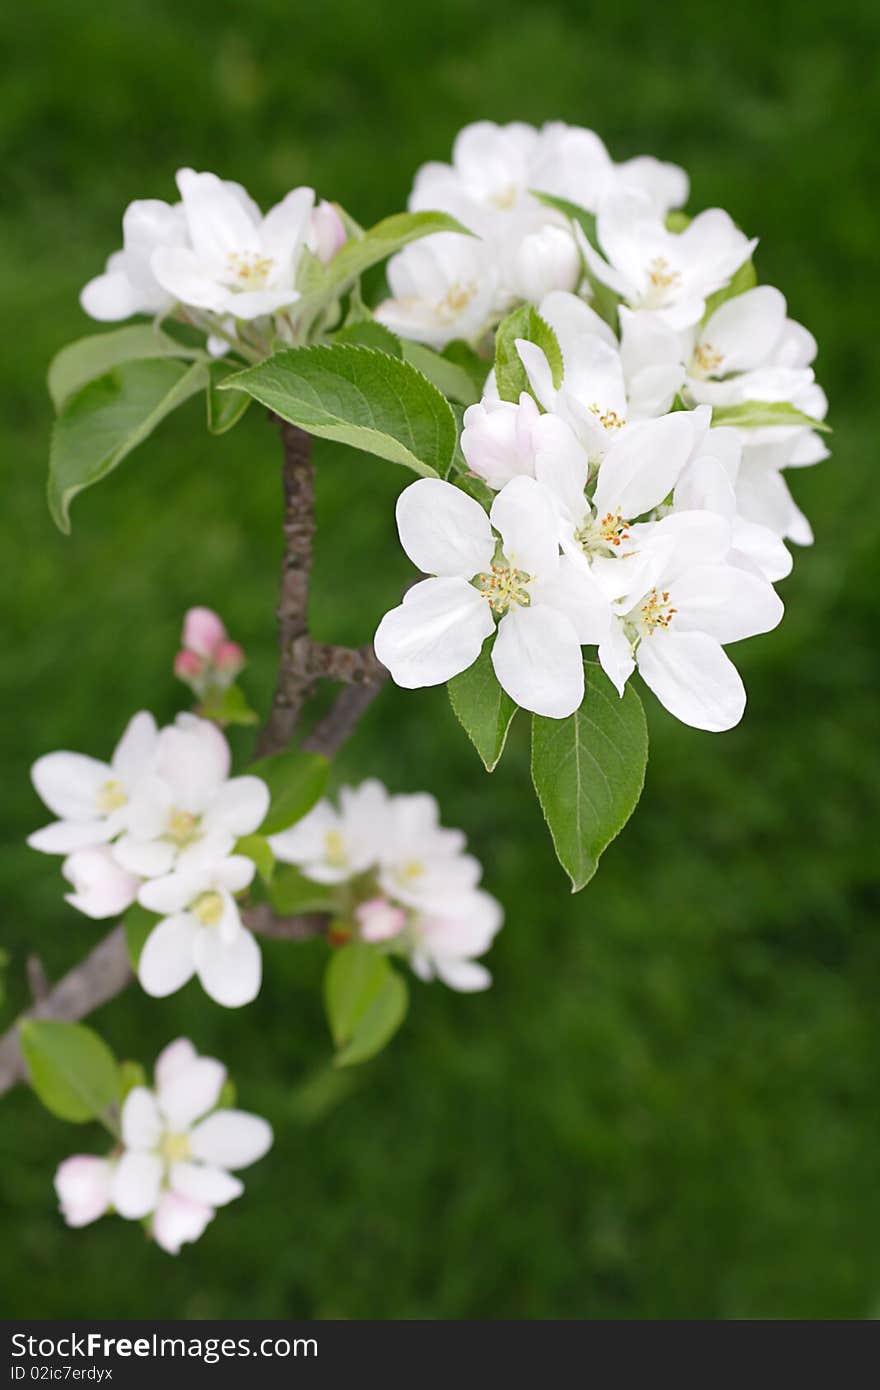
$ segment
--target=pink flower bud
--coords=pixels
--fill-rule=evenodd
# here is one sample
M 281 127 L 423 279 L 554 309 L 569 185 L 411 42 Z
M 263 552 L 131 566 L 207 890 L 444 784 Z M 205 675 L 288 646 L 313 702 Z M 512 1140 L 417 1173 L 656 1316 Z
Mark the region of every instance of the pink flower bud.
M 336 254 L 347 239 L 345 227 L 336 208 L 326 200 L 321 200 L 312 212 L 308 246 L 313 253 L 323 264 L 327 264 Z
M 218 645 L 226 640 L 226 629 L 220 617 L 210 609 L 203 607 L 195 607 L 188 610 L 185 616 L 182 635 L 182 646 L 205 657 L 212 657 L 214 651 Z
M 237 642 L 226 640 L 218 644 L 213 653 L 213 663 L 218 673 L 231 678 L 238 674 L 243 668 L 246 663 L 243 649 Z
M 206 665 L 206 659 L 192 650 L 182 649 L 176 655 L 174 661 L 174 674 L 181 680 L 189 684 L 199 679 L 203 673 Z
M 82 1227 L 99 1218 L 109 1207 L 112 1172 L 112 1165 L 108 1160 L 89 1155 L 74 1155 L 61 1163 L 56 1171 L 54 1183 L 62 1214 L 67 1224 L 72 1227 Z
M 376 897 L 359 905 L 354 914 L 359 926 L 362 940 L 372 943 L 388 940 L 398 935 L 405 925 L 406 915 L 402 909 L 393 905 L 384 897 Z

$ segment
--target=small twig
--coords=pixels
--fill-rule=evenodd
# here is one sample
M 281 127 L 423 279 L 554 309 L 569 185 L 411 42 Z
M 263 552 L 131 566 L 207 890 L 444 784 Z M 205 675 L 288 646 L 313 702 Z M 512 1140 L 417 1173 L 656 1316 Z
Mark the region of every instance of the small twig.
M 351 734 L 362 716 L 381 689 L 388 673 L 383 670 L 382 675 L 372 682 L 349 686 L 342 691 L 327 714 L 318 723 L 303 743 L 303 749 L 332 757 Z
M 325 933 L 329 919 L 327 914 L 315 913 L 290 916 L 277 916 L 268 903 L 261 903 L 245 909 L 242 913 L 242 918 L 246 925 L 256 934 L 270 938 L 298 941 L 310 940 Z
M 34 1004 L 38 1004 L 45 999 L 50 990 L 50 984 L 42 961 L 38 954 L 32 953 L 26 958 L 26 970 L 29 987 Z

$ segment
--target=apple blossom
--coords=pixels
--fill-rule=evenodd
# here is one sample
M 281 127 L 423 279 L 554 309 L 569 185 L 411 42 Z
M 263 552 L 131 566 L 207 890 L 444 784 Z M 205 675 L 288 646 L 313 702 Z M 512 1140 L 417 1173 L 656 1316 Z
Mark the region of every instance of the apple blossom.
M 492 983 L 489 971 L 475 959 L 488 950 L 503 921 L 503 914 L 497 901 L 484 891 L 476 890 L 449 901 L 442 910 L 430 913 L 417 913 L 411 922 L 403 942 L 413 971 L 425 981 L 437 977 L 449 987 L 461 992 L 474 992 L 486 989 Z
M 681 232 L 670 232 L 648 195 L 632 188 L 610 193 L 600 206 L 597 219 L 597 237 L 606 259 L 594 249 L 578 226 L 576 232 L 586 263 L 596 278 L 616 292 L 629 307 L 653 312 L 672 329 L 684 329 L 698 322 L 704 313 L 706 297 L 726 285 L 739 267 L 750 257 L 758 240 L 748 240 L 735 226 L 727 213 L 717 208 L 702 212 Z
M 456 338 L 471 342 L 479 339 L 489 326 L 494 312 L 497 288 L 497 273 L 490 246 L 476 237 L 453 232 L 442 232 L 412 243 L 388 261 L 387 275 L 391 296 L 378 305 L 375 311 L 375 318 L 398 335 L 441 349 Z
M 110 1208 L 114 1161 L 90 1155 L 74 1155 L 63 1161 L 56 1170 L 54 1184 L 61 1212 L 67 1225 L 76 1228 L 82 1227 L 100 1218 Z
M 168 295 L 182 304 L 247 321 L 288 307 L 299 298 L 296 279 L 300 256 L 309 236 L 315 195 L 311 188 L 301 187 L 292 191 L 264 217 L 243 189 L 231 187 L 214 175 L 183 168 L 176 176 L 188 233 L 188 245 L 158 246 L 149 260 L 153 275 Z
M 111 845 L 100 845 L 74 851 L 62 863 L 62 873 L 72 886 L 74 891 L 65 895 L 66 901 L 82 913 L 95 919 L 103 919 L 121 914 L 135 901 L 140 883 L 140 879 L 123 868 L 116 862 Z
M 253 861 L 241 855 L 232 855 L 205 869 L 179 870 L 144 883 L 137 896 L 141 906 L 164 915 L 144 943 L 138 963 L 138 979 L 147 993 L 160 998 L 175 992 L 195 974 L 210 998 L 227 1007 L 238 1007 L 252 1001 L 259 992 L 261 980 L 261 952 L 255 939 L 243 924 L 233 895 L 247 889 L 256 871 Z
M 181 871 L 208 867 L 230 854 L 237 839 L 258 829 L 269 807 L 269 793 L 265 783 L 253 775 L 229 779 L 230 755 L 227 741 L 213 723 L 183 713 L 157 736 L 152 772 L 140 782 L 130 804 L 124 835 L 113 846 L 118 864 L 145 879 L 168 875 L 175 867 Z
M 210 690 L 223 690 L 231 684 L 244 667 L 245 657 L 241 646 L 229 639 L 223 622 L 214 611 L 203 607 L 194 607 L 186 613 L 181 637 L 182 647 L 175 657 L 173 672 L 201 698 Z
M 157 752 L 158 736 L 153 716 L 143 710 L 131 719 L 108 764 L 78 753 L 58 752 L 40 757 L 30 770 L 33 784 L 40 797 L 60 819 L 27 837 L 30 847 L 46 853 L 65 854 L 109 841 L 128 826 L 133 792 L 151 769 Z
M 340 791 L 338 812 L 327 799 L 321 801 L 299 821 L 289 828 L 270 837 L 269 842 L 274 854 L 280 861 L 297 865 L 313 881 L 328 884 L 341 883 L 365 871 L 377 862 L 385 838 L 389 812 L 388 791 L 375 779 L 369 779 L 356 788 L 345 787 Z
M 444 682 L 473 665 L 486 638 L 497 632 L 490 657 L 499 683 L 518 704 L 536 713 L 562 719 L 579 707 L 584 691 L 581 643 L 596 641 L 604 619 L 603 604 L 578 567 L 558 551 L 556 518 L 551 497 L 533 478 L 521 476 L 510 480 L 496 496 L 489 517 L 474 499 L 441 480 L 420 479 L 404 490 L 397 503 L 397 520 L 402 546 L 418 569 L 432 576 L 409 589 L 402 604 L 383 618 L 375 637 L 375 651 L 398 685 L 411 688 Z
M 580 252 L 572 233 L 566 228 L 549 224 L 524 235 L 511 256 L 507 279 L 512 292 L 516 297 L 538 305 L 547 293 L 571 291 L 576 288 L 582 276 Z
M 184 248 L 188 240 L 187 225 L 182 206 L 152 199 L 132 202 L 123 215 L 123 249 L 110 256 L 104 273 L 89 281 L 81 292 L 80 301 L 83 309 L 91 317 L 100 321 L 119 321 L 141 313 L 155 315 L 164 313 L 172 308 L 175 297 L 158 283 L 151 266 L 153 253 L 160 247 Z

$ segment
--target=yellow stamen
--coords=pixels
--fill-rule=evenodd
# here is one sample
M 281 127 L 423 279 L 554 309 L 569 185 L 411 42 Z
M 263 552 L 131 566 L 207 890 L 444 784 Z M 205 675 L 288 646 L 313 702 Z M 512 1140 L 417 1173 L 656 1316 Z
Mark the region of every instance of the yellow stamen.
M 191 1149 L 189 1136 L 185 1134 L 169 1134 L 163 1136 L 159 1146 L 162 1157 L 169 1163 L 175 1163 L 187 1160 L 191 1154 Z
M 222 896 L 217 891 L 207 891 L 199 896 L 191 906 L 190 910 L 204 926 L 217 926 L 223 916 L 224 904 Z
M 199 818 L 190 812 L 174 809 L 169 815 L 166 827 L 166 837 L 182 848 L 191 843 L 197 836 Z
M 118 779 L 112 778 L 104 782 L 97 792 L 96 799 L 96 808 L 100 814 L 108 814 L 120 808 L 126 804 L 128 799 L 122 784 Z
M 270 274 L 274 266 L 273 258 L 260 256 L 252 252 L 230 252 L 227 258 L 229 272 L 237 281 L 236 288 L 251 290 L 265 288 Z
M 507 564 L 493 564 L 490 571 L 475 576 L 474 584 L 483 594 L 493 611 L 500 616 L 507 612 L 511 605 L 529 606 L 530 598 L 527 586 L 532 580 L 533 576 Z
M 657 628 L 669 628 L 673 616 L 678 610 L 669 603 L 670 596 L 668 591 L 659 592 L 654 587 L 646 596 L 641 605 L 639 612 L 641 624 L 646 634 L 651 636 Z

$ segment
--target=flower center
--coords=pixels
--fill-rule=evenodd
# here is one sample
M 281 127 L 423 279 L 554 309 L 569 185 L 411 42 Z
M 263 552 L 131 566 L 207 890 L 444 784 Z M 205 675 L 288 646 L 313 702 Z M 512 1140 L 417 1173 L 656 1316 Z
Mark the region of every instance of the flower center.
M 492 564 L 490 571 L 479 574 L 472 581 L 474 585 L 483 595 L 496 615 L 503 616 L 512 605 L 529 606 L 531 602 L 528 587 L 534 577 L 526 572 L 512 566 L 502 557 Z
M 575 540 L 586 556 L 608 556 L 618 554 L 623 543 L 629 539 L 628 523 L 623 519 L 621 511 L 617 510 L 613 512 L 609 511 L 602 517 L 587 516 L 574 534 Z
M 589 412 L 594 415 L 605 430 L 611 432 L 615 432 L 623 427 L 626 423 L 626 419 L 618 414 L 615 410 L 611 409 L 603 411 L 595 402 L 588 407 Z
M 325 832 L 324 839 L 325 854 L 329 864 L 338 867 L 344 867 L 347 859 L 344 839 L 342 833 L 337 829 L 330 829 Z
M 128 799 L 122 784 L 118 779 L 112 778 L 104 782 L 99 789 L 96 796 L 96 809 L 101 814 L 109 814 L 125 805 Z
M 189 812 L 173 809 L 169 815 L 165 830 L 166 837 L 182 848 L 190 844 L 198 837 L 199 817 Z
M 169 1133 L 162 1137 L 159 1147 L 161 1155 L 168 1163 L 173 1163 L 185 1161 L 190 1157 L 191 1152 L 189 1135 Z
M 512 183 L 503 187 L 492 194 L 489 199 L 490 202 L 496 209 L 505 211 L 511 209 L 516 202 L 518 190 L 516 184 Z
M 649 263 L 647 267 L 648 288 L 643 297 L 643 303 L 645 307 L 659 307 L 665 303 L 669 290 L 680 286 L 681 276 L 679 272 L 672 269 L 664 256 L 656 256 Z
M 709 342 L 698 344 L 694 351 L 693 358 L 693 367 L 696 374 L 703 376 L 709 376 L 716 373 L 724 360 L 723 354 L 716 351 Z
M 441 322 L 449 323 L 454 321 L 467 307 L 476 292 L 478 286 L 473 282 L 464 283 L 456 281 L 436 305 L 436 313 Z
M 274 265 L 273 258 L 261 256 L 254 252 L 229 252 L 227 258 L 228 272 L 234 282 L 233 287 L 240 290 L 257 290 L 264 289 Z
M 668 629 L 673 616 L 678 610 L 670 604 L 670 595 L 668 591 L 662 591 L 652 588 L 643 600 L 637 611 L 639 625 L 643 634 L 650 637 L 657 628 Z
M 409 881 L 414 880 L 422 876 L 425 872 L 425 866 L 422 860 L 413 859 L 403 863 L 398 870 L 398 878 Z
M 190 910 L 203 925 L 210 927 L 218 925 L 223 915 L 224 905 L 222 896 L 216 891 L 211 890 L 200 894 L 192 904 Z

